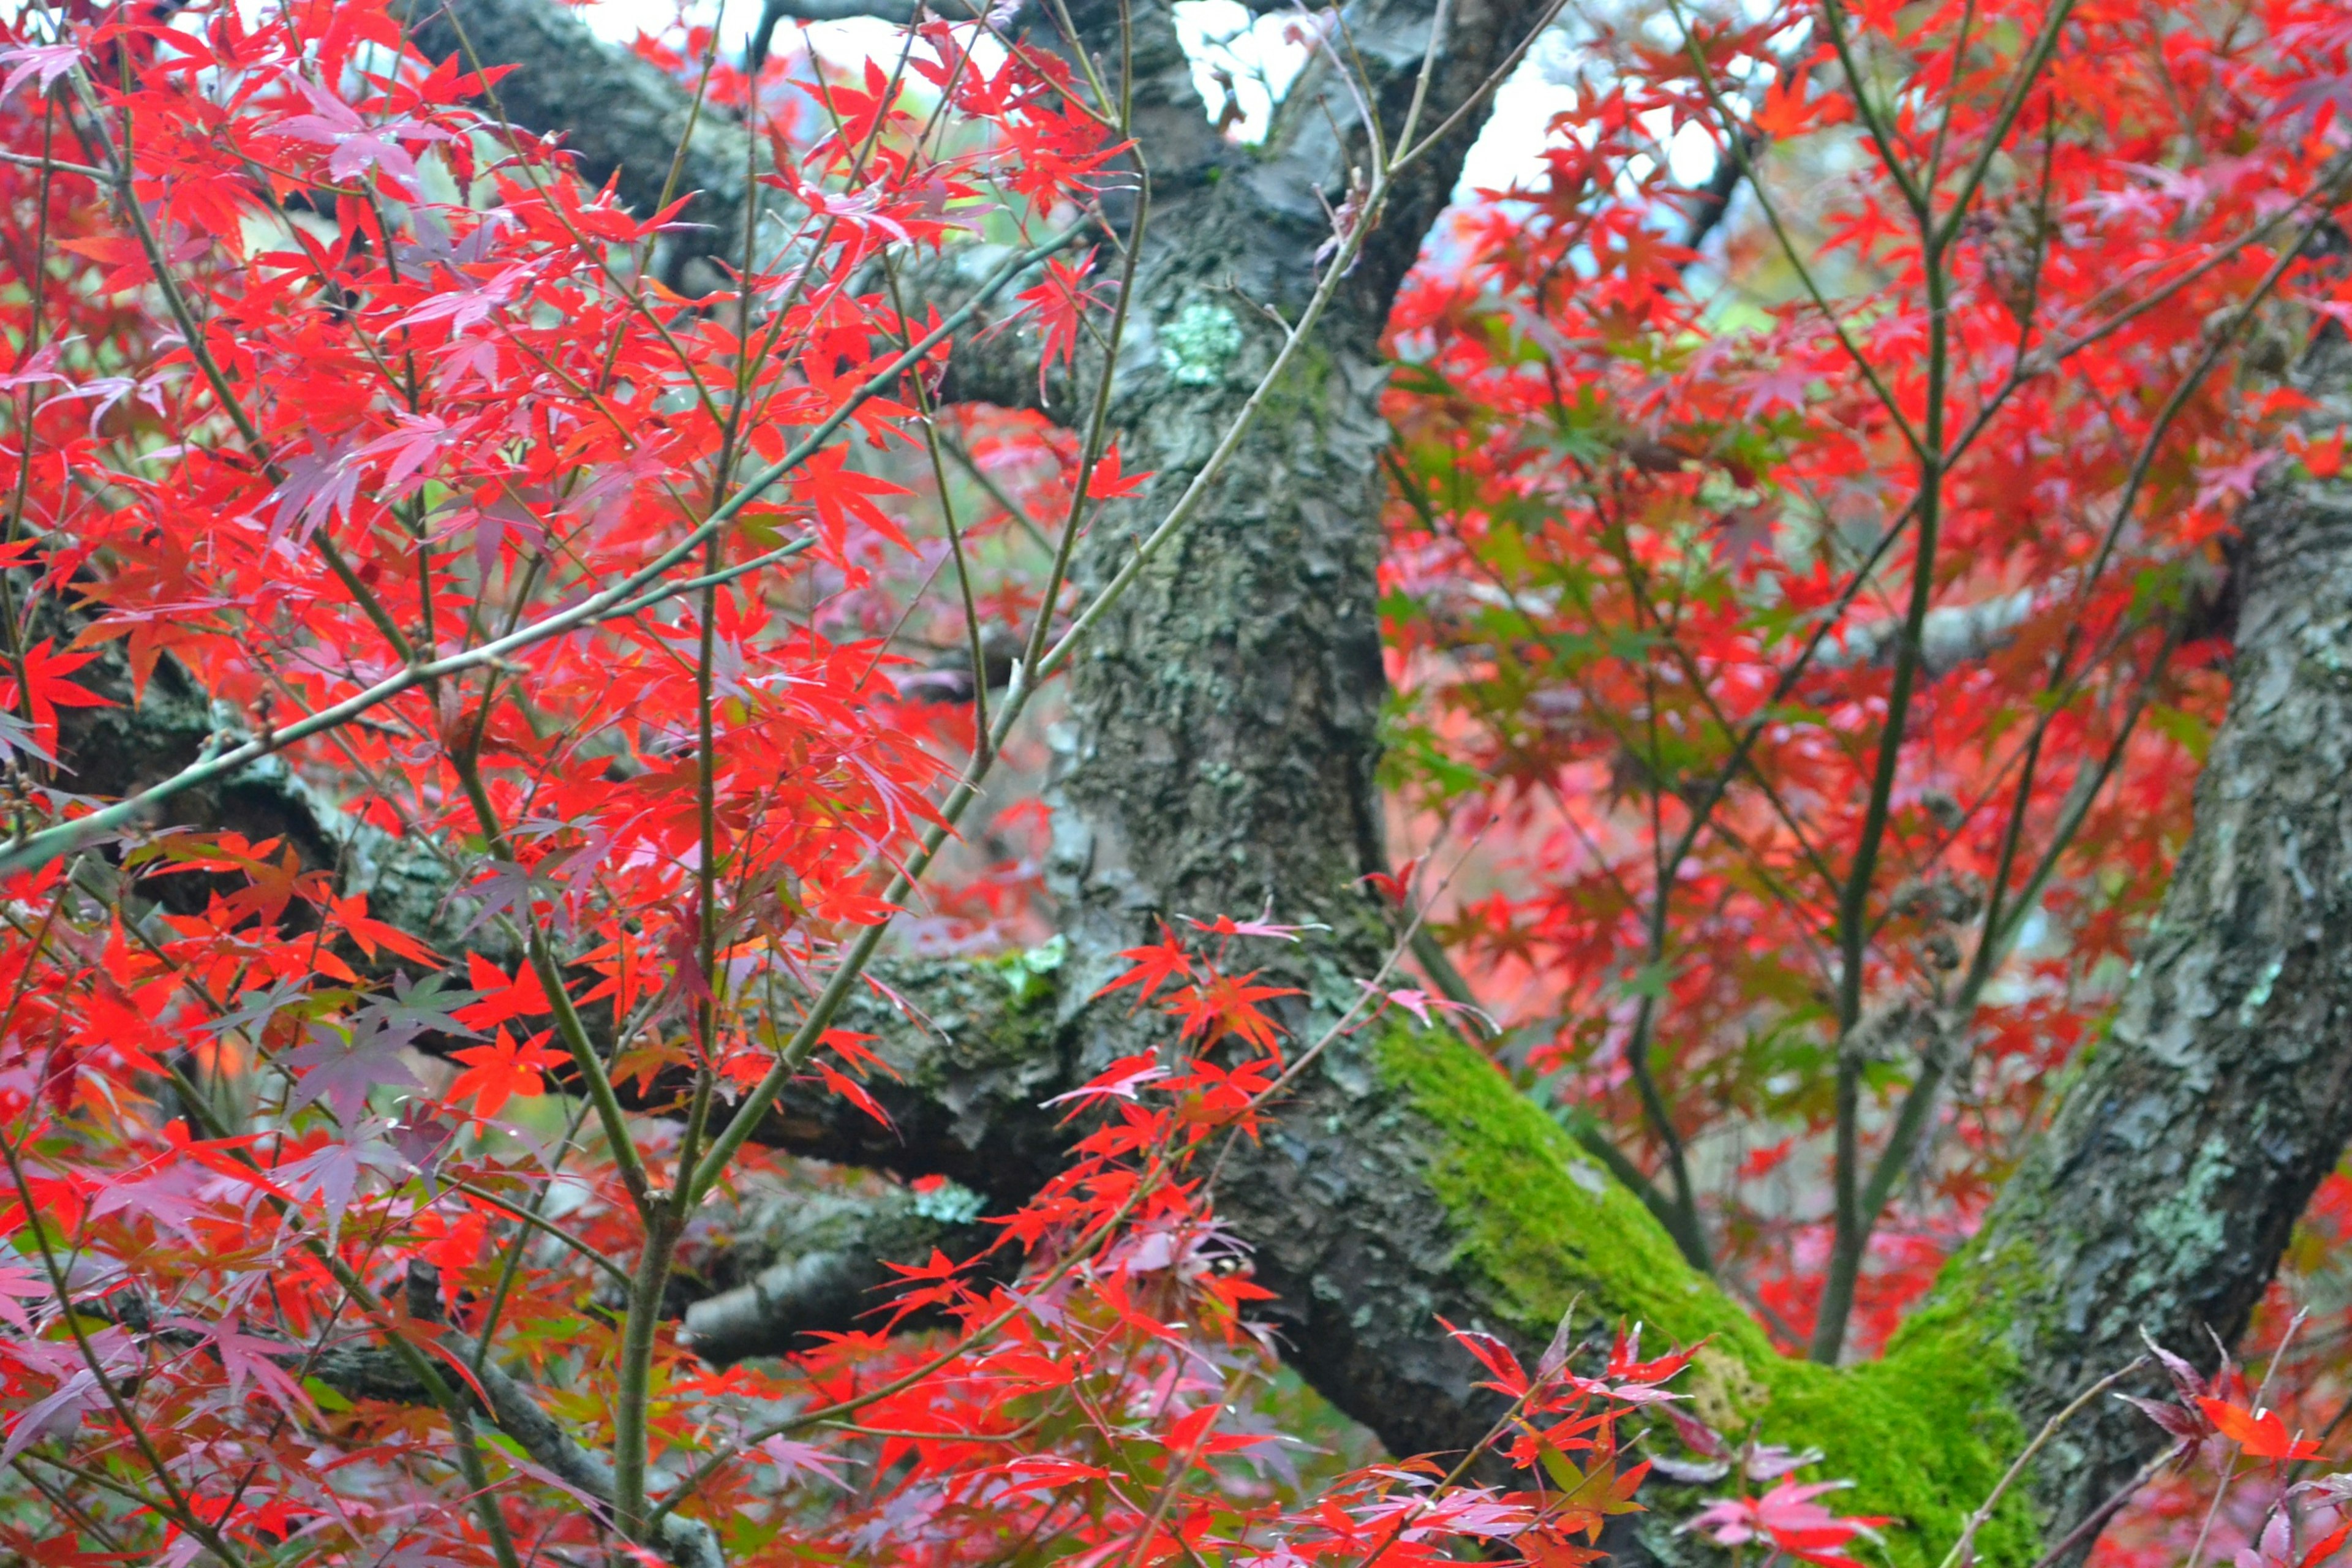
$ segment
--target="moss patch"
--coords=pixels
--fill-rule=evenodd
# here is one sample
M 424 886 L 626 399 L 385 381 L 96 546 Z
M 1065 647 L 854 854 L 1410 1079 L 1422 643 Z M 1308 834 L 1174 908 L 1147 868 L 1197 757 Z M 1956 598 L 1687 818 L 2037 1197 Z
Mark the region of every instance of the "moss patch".
M 1709 1351 L 1686 1376 L 1696 1401 L 1727 1424 L 1748 1423 L 1763 1441 L 1825 1451 L 1817 1477 L 1852 1479 L 1856 1487 L 1835 1500 L 1840 1513 L 1893 1515 L 1899 1522 L 1885 1532 L 1888 1557 L 1902 1568 L 1932 1568 L 2025 1441 L 2021 1425 L 2004 1400 L 2014 1364 L 2003 1344 L 2002 1323 L 1977 1307 L 1937 1306 L 1916 1314 L 1883 1360 L 1837 1370 L 1780 1356 L 1743 1308 L 1686 1264 L 1664 1231 L 1633 1194 L 1600 1174 L 1563 1131 L 1468 1047 L 1436 1032 L 1394 1031 L 1380 1044 L 1382 1076 L 1430 1123 L 1441 1141 L 1429 1178 L 1461 1237 L 1457 1263 L 1497 1316 L 1525 1338 L 1541 1342 L 1571 1299 L 1639 1322 L 1685 1346 L 1706 1339 Z M 2032 1563 L 2039 1537 L 2025 1497 L 2015 1491 L 1979 1537 L 1979 1560 L 2001 1566 Z

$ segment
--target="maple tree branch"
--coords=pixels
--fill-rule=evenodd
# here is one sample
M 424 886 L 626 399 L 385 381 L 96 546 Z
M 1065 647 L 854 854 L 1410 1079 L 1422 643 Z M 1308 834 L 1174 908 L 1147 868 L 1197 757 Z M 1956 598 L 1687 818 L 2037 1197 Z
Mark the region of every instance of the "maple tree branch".
M 1860 1204 L 1864 1245 L 1925 1134 L 1944 1079 L 1951 1072 L 1952 1030 L 1968 1027 L 1982 994 L 2039 900 L 2040 893 L 2122 758 L 2162 672 L 2180 639 L 2186 618 L 2177 616 L 2150 668 L 2136 684 L 2133 699 L 2099 761 L 2078 775 L 2062 805 L 2042 857 L 2013 900 L 2002 899 L 2021 833 L 2031 777 L 2031 760 L 2051 719 L 2072 699 L 2071 690 L 2045 706 L 2027 749 L 2028 765 L 2020 777 L 2018 799 L 1989 889 L 1984 929 L 1967 973 L 1937 1028 L 1865 1186 Z
M 455 1356 L 471 1368 L 478 1395 L 469 1388 L 464 1397 L 467 1405 L 485 1415 L 540 1468 L 568 1488 L 609 1510 L 613 1502 L 612 1461 L 579 1442 L 539 1404 L 527 1384 L 478 1354 L 480 1347 L 471 1337 L 451 1328 L 441 1336 Z M 413 1405 L 435 1403 L 431 1391 L 416 1377 L 414 1363 L 399 1353 L 399 1342 L 335 1346 L 318 1358 L 313 1374 L 347 1397 Z M 667 1516 L 652 1526 L 653 1544 L 677 1568 L 725 1568 L 714 1532 L 701 1521 Z
M 807 1333 L 851 1330 L 889 1311 L 891 1288 L 900 1280 L 888 1263 L 919 1261 L 938 1251 L 960 1265 L 988 1251 L 998 1235 L 977 1219 L 985 1204 L 982 1195 L 951 1183 L 918 1193 L 897 1187 L 871 1200 L 835 1199 L 793 1191 L 709 1221 L 726 1236 L 719 1289 L 686 1306 L 681 1340 L 703 1360 L 721 1366 L 751 1357 L 786 1354 L 807 1347 Z M 990 1258 L 989 1278 L 1006 1278 L 1018 1253 L 1009 1248 Z
M 1668 0 L 1670 9 L 1704 93 L 1717 120 L 1727 149 L 1751 189 L 1782 254 L 1822 321 L 1832 329 L 1848 360 L 1872 390 L 1889 423 L 1918 461 L 1929 461 L 1929 448 L 1920 432 L 1916 429 L 1879 373 L 1853 340 L 1843 318 L 1836 312 L 1787 227 L 1764 183 L 1757 177 L 1753 161 L 1767 143 L 1751 138 L 1725 98 L 1680 0 Z
M 131 797 L 21 838 L 0 850 L 0 875 L 41 866 L 142 816 L 175 795 L 218 782 L 300 740 L 335 729 L 416 687 L 478 668 L 497 665 L 509 656 L 552 637 L 645 607 L 639 593 L 694 553 L 740 510 L 823 448 L 844 423 L 915 365 L 931 348 L 951 337 L 982 306 L 1037 260 L 1064 248 L 1084 231 L 1075 226 L 1016 255 L 996 268 L 978 297 L 938 324 L 911 348 L 890 360 L 782 457 L 745 480 L 726 503 L 625 580 L 487 643 L 436 659 L 416 662 L 352 696 L 200 761 Z M 654 592 L 664 598 L 682 591 L 688 584 L 669 584 Z
M 1921 634 L 1932 600 L 1946 470 L 1942 461 L 1948 372 L 1947 286 L 1941 247 L 1929 233 L 1922 238 L 1929 316 L 1928 353 L 1909 605 L 1900 636 L 1863 823 L 1838 903 L 1841 966 L 1837 995 L 1837 1048 L 1834 1072 L 1833 1241 L 1811 1346 L 1813 1360 L 1834 1363 L 1842 1350 L 1869 1228 L 1863 1210 L 1860 1103 L 1864 1063 L 1853 1039 L 1861 1022 L 1869 938 L 1869 901 L 1885 835 L 1921 652 Z
M 1822 0 L 1822 19 L 1847 83 L 1850 95 L 1885 169 L 1924 233 L 1933 231 L 1932 192 L 1924 189 L 1902 161 L 1883 109 L 1869 94 L 1867 73 L 1861 69 L 1853 55 L 1841 0 Z
M 2014 74 L 2000 107 L 1982 136 L 1982 142 L 1952 200 L 1951 208 L 1939 225 L 1926 226 L 1939 249 L 1958 236 L 1968 210 L 2002 150 L 2008 135 L 2042 74 L 2074 11 L 2074 0 L 2055 0 L 2046 14 L 2042 26 Z

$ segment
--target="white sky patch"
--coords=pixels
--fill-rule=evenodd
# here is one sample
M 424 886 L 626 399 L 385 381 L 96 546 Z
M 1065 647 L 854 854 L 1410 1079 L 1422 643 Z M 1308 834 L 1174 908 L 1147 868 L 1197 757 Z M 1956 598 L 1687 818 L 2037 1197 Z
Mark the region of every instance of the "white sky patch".
M 1308 18 L 1294 13 L 1254 16 L 1238 0 L 1180 0 L 1172 8 L 1181 43 L 1193 62 L 1194 79 L 1213 118 L 1223 112 L 1229 94 L 1241 112 L 1228 132 L 1244 142 L 1263 138 L 1275 103 L 1307 61 L 1310 46 L 1295 38 Z M 1500 189 L 1540 174 L 1549 121 L 1574 101 L 1574 90 L 1562 83 L 1575 49 L 1569 34 L 1557 28 L 1538 45 L 1497 94 L 1490 120 L 1465 163 L 1458 197 L 1479 188 Z M 835 67 L 856 67 L 867 58 L 894 59 L 900 46 L 899 29 L 877 18 L 814 24 L 806 29 L 816 51 Z M 594 0 L 578 12 L 595 33 L 611 42 L 628 43 L 641 31 L 659 34 L 675 25 L 680 11 L 676 0 Z M 717 16 L 720 47 L 740 58 L 761 10 L 761 0 L 698 0 L 685 10 L 698 24 Z M 1712 168 L 1713 151 L 1702 133 L 1686 130 L 1673 148 L 1676 176 L 1685 175 L 1684 142 L 1694 142 L 1691 179 L 1704 179 Z M 779 31 L 780 52 L 800 27 L 788 20 Z
M 809 24 L 804 28 L 815 51 L 834 66 L 854 67 L 871 58 L 892 62 L 900 50 L 903 34 L 898 26 L 877 18 L 854 18 Z M 630 44 L 641 32 L 660 36 L 677 23 L 682 8 L 674 0 L 593 0 L 577 11 L 594 34 L 610 42 Z M 720 50 L 740 61 L 762 9 L 761 0 L 701 0 L 683 6 L 685 16 L 697 26 L 717 19 Z M 803 25 L 788 18 L 777 29 L 773 49 L 779 55 L 789 53 L 791 42 L 803 31 Z
M 1297 36 L 1312 24 L 1305 15 L 1285 14 L 1255 16 L 1237 0 L 1178 0 L 1171 9 L 1181 45 L 1193 62 L 1193 79 L 1213 119 L 1223 115 L 1230 98 L 1240 112 L 1228 132 L 1245 142 L 1258 142 L 1265 135 L 1273 106 L 1309 59 L 1311 46 Z

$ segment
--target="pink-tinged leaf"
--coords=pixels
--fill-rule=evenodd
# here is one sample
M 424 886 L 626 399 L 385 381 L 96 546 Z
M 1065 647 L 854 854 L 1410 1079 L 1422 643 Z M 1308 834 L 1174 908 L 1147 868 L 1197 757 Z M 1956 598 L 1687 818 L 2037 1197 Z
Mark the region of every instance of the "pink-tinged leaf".
M 1327 929 L 1318 925 L 1289 925 L 1273 921 L 1268 915 L 1264 914 L 1254 920 L 1236 921 L 1228 916 L 1220 916 L 1207 922 L 1184 916 L 1186 922 L 1203 933 L 1216 935 L 1261 937 L 1297 942 L 1303 931 Z
M 1699 1532 L 1718 1545 L 1736 1546 L 1761 1538 L 1780 1552 L 1827 1568 L 1860 1568 L 1838 1549 L 1858 1537 L 1874 1538 L 1874 1529 L 1890 1521 L 1884 1516 L 1837 1516 L 1814 1500 L 1818 1497 L 1852 1486 L 1849 1480 L 1801 1484 L 1785 1480 L 1760 1496 L 1714 1500 L 1680 1530 Z
M 81 62 L 82 55 L 79 46 L 71 44 L 24 46 L 0 50 L 0 64 L 12 67 L 0 87 L 0 99 L 11 95 L 28 77 L 37 78 L 39 89 L 44 92 Z
M 213 1324 L 181 1317 L 163 1320 L 163 1326 L 182 1330 L 198 1337 L 200 1353 L 208 1353 L 217 1360 L 226 1378 L 231 1397 L 241 1397 L 248 1380 L 285 1410 L 308 1413 L 312 1409 L 310 1398 L 281 1364 L 292 1347 L 284 1342 L 242 1333 L 239 1319 L 233 1315 Z
M 1481 1363 L 1493 1376 L 1494 1381 L 1486 1385 L 1512 1398 L 1517 1398 L 1528 1391 L 1528 1380 L 1525 1370 L 1510 1348 L 1495 1336 L 1482 1331 L 1459 1329 L 1441 1316 L 1438 1321 L 1454 1339 Z
M 1825 1457 L 1820 1448 L 1795 1449 L 1777 1445 L 1756 1445 L 1748 1449 L 1743 1460 L 1743 1468 L 1749 1479 L 1759 1482 L 1777 1480 L 1810 1465 L 1818 1463 Z
M 2170 1436 L 2185 1442 L 2199 1442 L 2214 1430 L 2199 1412 L 2190 1407 L 2169 1402 L 2160 1402 L 2128 1394 L 2117 1394 L 2116 1397 L 2137 1408 Z
M 1105 1098 L 1136 1100 L 1142 1087 L 1169 1076 L 1169 1072 L 1153 1055 L 1143 1054 L 1120 1058 L 1083 1087 L 1051 1098 L 1042 1102 L 1045 1107 Z
M 1726 1459 L 1729 1458 L 1729 1448 L 1722 1436 L 1703 1421 L 1677 1406 L 1668 1405 L 1665 1412 L 1678 1436 L 1693 1452 L 1710 1459 Z
M 52 1287 L 29 1261 L 14 1253 L 0 1249 L 0 1321 L 27 1335 L 34 1331 L 33 1321 L 19 1302 L 26 1300 L 47 1300 L 52 1295 Z
M 26 1409 L 11 1426 L 5 1446 L 0 1446 L 0 1466 L 8 1463 L 32 1443 L 54 1436 L 62 1436 L 78 1430 L 85 1414 L 105 1403 L 105 1394 L 90 1370 L 84 1368 L 72 1373 L 58 1388 Z
M 802 1479 L 814 1479 L 845 1489 L 851 1484 L 841 1471 L 850 1461 L 846 1457 L 779 1436 L 770 1436 L 758 1444 L 756 1451 L 775 1467 L 779 1482 L 788 1485 Z

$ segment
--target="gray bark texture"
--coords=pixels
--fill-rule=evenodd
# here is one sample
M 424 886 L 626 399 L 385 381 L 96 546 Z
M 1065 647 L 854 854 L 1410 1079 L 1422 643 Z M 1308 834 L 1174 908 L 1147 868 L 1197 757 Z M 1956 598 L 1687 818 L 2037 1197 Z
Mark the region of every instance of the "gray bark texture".
M 2141 1327 L 2184 1352 L 2242 1328 L 2305 1201 L 2352 1128 L 2352 490 L 2300 479 L 2268 489 L 2249 511 L 2237 696 L 2200 789 L 2196 834 L 2115 1027 L 2064 1089 L 2049 1132 L 1885 1362 L 1837 1371 L 1781 1361 L 1738 1307 L 1687 1268 L 1651 1215 L 1469 1047 L 1442 1034 L 1374 1028 L 1341 1037 L 1302 1080 L 1261 1143 L 1240 1146 L 1220 1177 L 1218 1206 L 1251 1244 L 1289 1356 L 1319 1389 L 1402 1453 L 1462 1447 L 1487 1419 L 1470 1362 L 1434 1326 L 1438 1314 L 1539 1347 L 1571 1299 L 1605 1325 L 1633 1318 L 1684 1342 L 1712 1335 L 1695 1389 L 1710 1419 L 1829 1450 L 1824 1473 L 1857 1479 L 1853 1510 L 1896 1513 L 1895 1559 L 1933 1563 L 2032 1428 L 2087 1383 L 2133 1356 Z M 1286 1021 L 1307 1040 L 1344 1012 L 1396 936 L 1358 879 L 1383 864 L 1374 766 L 1383 683 L 1374 591 L 1382 506 L 1380 334 L 1396 288 L 1447 196 L 1483 115 L 1473 112 L 1389 209 L 1318 339 L 1250 436 L 1205 511 L 1111 615 L 1071 679 L 1072 737 L 1056 767 L 1052 875 L 1066 942 L 1057 963 L 895 964 L 883 976 L 920 1021 L 868 994 L 844 1022 L 876 1034 L 904 1082 L 877 1084 L 895 1132 L 814 1093 L 792 1099 L 760 1135 L 792 1151 L 906 1176 L 946 1174 L 999 1208 L 1034 1190 L 1066 1136 L 1039 1103 L 1148 1037 L 1120 1005 L 1088 1000 L 1163 919 L 1224 912 L 1322 923 L 1327 935 L 1265 953 L 1268 979 L 1303 991 Z M 1362 147 L 1349 96 L 1311 69 L 1257 153 L 1210 135 L 1162 0 L 1136 6 L 1139 116 L 1155 199 L 1112 411 L 1129 469 L 1156 472 L 1150 495 L 1099 521 L 1079 551 L 1077 579 L 1091 593 L 1202 463 L 1276 348 L 1261 304 L 1295 317 Z M 901 1195 L 809 1215 L 740 1214 L 688 1249 L 705 1263 L 687 1323 L 713 1360 L 775 1352 L 859 1311 L 884 1257 L 973 1242 L 958 1214 L 923 1214 Z M 459 0 L 455 11 L 478 59 L 521 64 L 499 94 L 518 125 L 569 136 L 586 174 L 648 206 L 666 181 L 686 99 L 673 84 L 606 51 L 542 0 Z M 448 938 L 448 872 L 413 849 L 365 837 L 288 773 L 267 771 L 181 809 L 184 820 L 287 834 L 416 931 Z M 2029 1563 L 2152 1452 L 2158 1432 L 2117 1405 L 2073 1428 L 1979 1543 L 1988 1559 Z M 138 710 L 74 715 L 67 743 L 79 789 L 122 794 L 190 753 L 219 718 L 175 675 Z M 1528 0 L 1461 0 L 1438 49 L 1427 124 L 1462 104 L 1542 13 Z M 1384 121 L 1400 121 L 1433 20 L 1428 0 L 1356 0 L 1346 15 Z M 686 163 L 715 231 L 740 232 L 741 132 L 706 117 Z M 1000 338 L 956 360 L 956 395 L 1034 397 L 1036 374 Z M 2352 363 L 2331 345 L 2305 367 L 2312 389 L 2352 413 Z M 1079 30 L 1098 45 L 1112 19 L 1103 0 L 1087 0 Z M 420 21 L 427 49 L 456 47 L 446 22 Z M 1643 1538 L 1661 1556 L 1693 1550 L 1654 1529 Z M 954 268 L 913 282 L 952 293 Z
M 2005 1320 L 2024 1375 L 2016 1395 L 2020 1415 L 2037 1422 L 2139 1351 L 2141 1331 L 2210 1365 L 2210 1329 L 2230 1342 L 2242 1332 L 2305 1204 L 2352 1131 L 2352 487 L 2299 477 L 2267 486 L 2246 509 L 2231 706 L 2198 783 L 2195 826 L 2109 1033 L 2077 1067 L 2051 1127 L 2005 1188 L 1947 1289 Z M 2097 1505 L 2153 1450 L 2153 1431 L 2129 1408 L 2112 1403 L 2084 1415 L 2042 1473 L 2042 1496 L 2055 1518 L 2072 1520 Z M 2312 427 L 2331 430 L 2352 414 L 2352 345 L 2332 329 L 2312 348 L 2295 379 L 2318 401 Z

